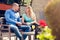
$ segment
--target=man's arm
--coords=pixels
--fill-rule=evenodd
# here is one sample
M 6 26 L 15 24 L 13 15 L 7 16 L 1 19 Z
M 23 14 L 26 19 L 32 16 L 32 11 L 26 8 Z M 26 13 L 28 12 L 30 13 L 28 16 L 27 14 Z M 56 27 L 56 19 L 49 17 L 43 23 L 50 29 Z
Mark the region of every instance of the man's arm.
M 15 25 L 17 22 L 11 19 L 10 16 L 10 12 L 8 11 L 5 12 L 5 17 L 6 21 L 13 22 Z

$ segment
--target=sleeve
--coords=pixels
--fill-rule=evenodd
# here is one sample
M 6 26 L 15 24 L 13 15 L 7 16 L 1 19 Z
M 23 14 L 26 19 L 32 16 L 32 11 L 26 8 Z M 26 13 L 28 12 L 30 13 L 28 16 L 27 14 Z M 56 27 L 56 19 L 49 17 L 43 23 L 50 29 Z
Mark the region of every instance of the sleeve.
M 12 20 L 10 17 L 10 11 L 6 11 L 5 13 L 5 17 L 6 21 L 12 22 L 12 23 L 16 24 L 16 21 Z
M 19 22 L 21 22 L 21 20 L 19 12 L 17 12 L 18 19 L 16 20 Z
M 19 16 L 18 18 L 18 22 L 21 22 L 21 20 Z

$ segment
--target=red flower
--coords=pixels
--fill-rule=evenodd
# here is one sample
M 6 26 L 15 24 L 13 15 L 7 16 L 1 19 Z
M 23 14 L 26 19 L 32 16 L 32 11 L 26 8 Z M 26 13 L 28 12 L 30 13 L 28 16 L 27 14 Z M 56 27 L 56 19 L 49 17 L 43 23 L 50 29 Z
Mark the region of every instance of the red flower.
M 38 22 L 41 27 L 43 27 L 47 26 L 46 21 L 44 20 L 39 20 Z

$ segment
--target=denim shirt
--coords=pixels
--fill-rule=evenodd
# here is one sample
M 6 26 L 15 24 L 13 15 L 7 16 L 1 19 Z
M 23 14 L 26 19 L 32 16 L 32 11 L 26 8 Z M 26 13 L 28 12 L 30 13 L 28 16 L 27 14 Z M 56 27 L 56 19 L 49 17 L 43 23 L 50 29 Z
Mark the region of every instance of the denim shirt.
M 21 22 L 19 13 L 14 11 L 15 10 L 10 9 L 8 10 L 6 10 L 5 14 L 6 24 L 16 24 L 16 22 Z

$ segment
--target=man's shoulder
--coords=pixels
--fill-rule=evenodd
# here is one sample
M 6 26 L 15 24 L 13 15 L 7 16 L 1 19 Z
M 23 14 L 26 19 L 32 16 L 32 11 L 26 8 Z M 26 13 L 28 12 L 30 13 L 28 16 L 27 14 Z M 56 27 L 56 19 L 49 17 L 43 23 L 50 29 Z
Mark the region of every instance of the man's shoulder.
M 11 9 L 7 9 L 9 10 L 6 10 L 5 14 L 11 14 Z
M 11 9 L 7 9 L 9 10 L 6 10 L 6 12 L 11 12 Z

